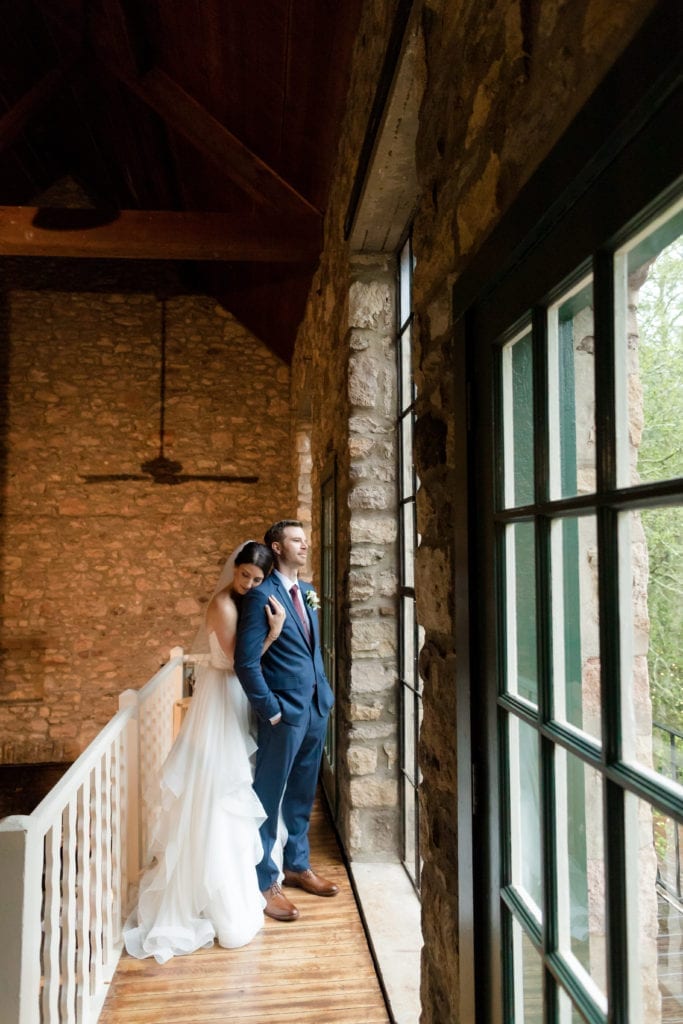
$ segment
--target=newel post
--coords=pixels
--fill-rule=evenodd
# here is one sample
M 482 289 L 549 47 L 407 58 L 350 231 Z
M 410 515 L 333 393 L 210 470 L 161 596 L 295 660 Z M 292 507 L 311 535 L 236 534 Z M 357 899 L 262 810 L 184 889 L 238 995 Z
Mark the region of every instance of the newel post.
M 133 888 L 137 886 L 141 868 L 142 852 L 141 854 L 140 803 L 141 799 L 139 769 L 140 748 L 139 713 L 139 698 L 137 690 L 128 689 L 119 695 L 119 710 L 131 708 L 131 713 L 125 727 L 124 738 L 123 789 L 124 793 L 122 830 L 125 837 L 125 872 L 126 884 L 123 896 L 128 910 Z
M 170 660 L 178 659 L 178 663 L 174 670 L 173 677 L 173 690 L 174 700 L 180 700 L 184 695 L 184 652 L 181 646 L 176 646 L 170 649 Z
M 0 821 L 0 915 L 2 919 L 2 942 L 0 946 L 0 991 L 2 995 L 2 1019 L 13 1024 L 33 1024 L 38 1017 L 41 973 L 40 956 L 41 934 L 41 887 L 42 845 L 32 830 L 29 816 L 15 815 Z

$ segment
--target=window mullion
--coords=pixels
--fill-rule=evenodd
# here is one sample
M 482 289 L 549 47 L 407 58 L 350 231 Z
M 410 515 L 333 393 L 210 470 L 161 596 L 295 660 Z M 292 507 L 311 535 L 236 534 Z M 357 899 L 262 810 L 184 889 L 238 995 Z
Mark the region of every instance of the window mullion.
M 620 760 L 622 753 L 620 606 L 621 580 L 618 529 L 618 512 L 603 505 L 597 509 L 599 618 L 601 665 L 601 701 L 604 764 L 608 766 Z M 629 940 L 625 839 L 625 810 L 623 789 L 605 777 L 603 784 L 607 954 L 608 973 L 607 980 L 608 998 L 612 1020 L 624 1023 L 629 1020 L 628 964 Z M 594 264 L 596 424 L 596 459 L 597 489 L 600 494 L 613 491 L 617 484 L 617 393 L 619 389 L 616 377 L 613 260 L 611 253 L 597 253 Z

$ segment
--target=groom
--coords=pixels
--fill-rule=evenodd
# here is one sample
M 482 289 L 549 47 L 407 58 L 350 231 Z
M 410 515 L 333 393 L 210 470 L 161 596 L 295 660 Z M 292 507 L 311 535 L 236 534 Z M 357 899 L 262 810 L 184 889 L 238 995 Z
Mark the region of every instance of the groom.
M 317 875 L 310 867 L 308 829 L 315 794 L 328 716 L 335 699 L 325 674 L 319 646 L 316 593 L 308 583 L 298 581 L 298 572 L 305 566 L 308 547 L 302 523 L 295 520 L 283 520 L 271 526 L 263 539 L 273 552 L 276 567 L 260 586 L 247 592 L 241 600 L 235 656 L 235 671 L 259 720 L 254 788 L 268 816 L 260 830 L 264 854 L 257 867 L 258 883 L 266 901 L 265 914 L 277 920 L 288 921 L 297 919 L 300 911 L 286 898 L 278 881 L 280 872 L 271 855 L 278 831 L 278 812 L 282 816 L 288 835 L 283 855 L 284 883 L 319 896 L 335 896 L 339 886 Z M 262 656 L 263 647 L 269 628 L 265 610 L 270 595 L 274 595 L 287 610 L 282 632 Z

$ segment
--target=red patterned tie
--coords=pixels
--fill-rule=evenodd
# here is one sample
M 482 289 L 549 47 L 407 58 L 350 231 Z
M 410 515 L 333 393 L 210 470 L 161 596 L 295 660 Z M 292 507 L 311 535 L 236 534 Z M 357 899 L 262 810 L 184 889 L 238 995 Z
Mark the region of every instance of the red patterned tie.
M 304 609 L 298 585 L 294 583 L 289 592 L 295 609 L 303 625 L 306 637 L 310 646 L 311 639 L 310 632 L 310 625 Z

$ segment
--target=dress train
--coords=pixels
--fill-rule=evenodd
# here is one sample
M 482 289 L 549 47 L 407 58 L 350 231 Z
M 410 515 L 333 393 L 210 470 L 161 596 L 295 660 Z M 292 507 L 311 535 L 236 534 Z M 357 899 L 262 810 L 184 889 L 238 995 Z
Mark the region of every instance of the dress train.
M 249 709 L 247 699 L 213 632 L 210 636 L 211 662 L 199 668 L 195 693 L 178 736 L 162 768 L 154 806 L 158 812 L 152 825 L 148 856 L 155 858 L 141 878 L 137 907 L 123 928 L 126 951 L 138 958 L 153 956 L 159 962 L 212 945 L 215 939 L 225 948 L 246 945 L 263 926 L 264 898 L 259 890 L 255 867 L 263 855 L 258 828 L 265 819 L 263 808 L 252 788 L 251 756 L 256 748 L 249 730 Z

